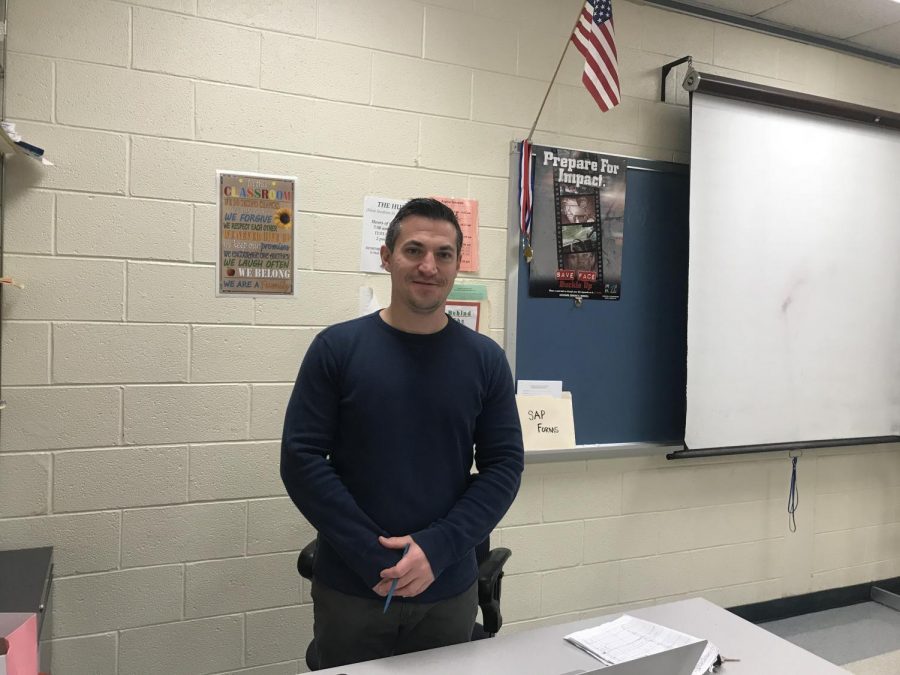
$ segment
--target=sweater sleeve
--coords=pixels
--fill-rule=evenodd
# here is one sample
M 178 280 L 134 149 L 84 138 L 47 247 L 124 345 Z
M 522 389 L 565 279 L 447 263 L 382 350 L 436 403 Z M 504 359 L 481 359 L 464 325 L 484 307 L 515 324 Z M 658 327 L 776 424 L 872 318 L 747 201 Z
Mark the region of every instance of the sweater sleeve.
M 340 380 L 338 363 L 321 334 L 314 339 L 304 358 L 287 408 L 283 432 L 280 469 L 282 479 L 288 494 L 299 510 L 338 553 L 350 568 L 371 588 L 379 582 L 381 570 L 393 566 L 398 560 L 397 553 L 381 546 L 378 541 L 378 535 L 389 535 L 359 507 L 328 459 L 336 437 L 339 422 Z
M 476 546 L 486 539 L 511 505 L 518 491 L 524 464 L 524 449 L 511 372 L 502 352 L 497 351 L 494 356 L 486 396 L 480 413 L 476 421 L 474 434 L 476 474 L 472 476 L 469 486 L 447 515 L 411 536 L 426 554 L 435 577 L 450 565 L 466 556 Z

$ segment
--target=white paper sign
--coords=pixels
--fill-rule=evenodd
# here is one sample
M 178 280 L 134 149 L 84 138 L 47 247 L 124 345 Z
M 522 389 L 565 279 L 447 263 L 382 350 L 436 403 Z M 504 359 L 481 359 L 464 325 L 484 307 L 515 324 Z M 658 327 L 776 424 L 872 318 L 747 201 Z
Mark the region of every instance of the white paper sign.
M 517 387 L 517 395 L 522 396 L 550 396 L 556 398 L 562 397 L 562 381 L 538 380 L 518 380 Z
M 477 301 L 453 300 L 447 300 L 445 307 L 445 311 L 450 317 L 468 327 L 476 332 L 479 332 L 480 324 L 480 309 L 481 303 Z
M 385 237 L 389 224 L 401 207 L 405 204 L 405 200 L 397 200 L 385 197 L 367 196 L 364 200 L 362 243 L 360 263 L 360 271 L 386 273 L 381 266 L 380 248 L 385 243 Z

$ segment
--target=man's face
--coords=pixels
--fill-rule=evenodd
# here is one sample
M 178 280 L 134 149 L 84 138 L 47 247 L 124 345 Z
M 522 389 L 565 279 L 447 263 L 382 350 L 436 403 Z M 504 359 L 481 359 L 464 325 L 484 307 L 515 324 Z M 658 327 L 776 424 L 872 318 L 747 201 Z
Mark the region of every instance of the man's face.
M 385 246 L 381 246 L 381 256 L 384 269 L 390 272 L 392 281 L 392 303 L 400 303 L 406 308 L 418 314 L 428 314 L 442 310 L 453 284 L 460 266 L 460 259 L 456 244 L 456 230 L 450 222 L 413 215 L 402 220 L 393 253 Z

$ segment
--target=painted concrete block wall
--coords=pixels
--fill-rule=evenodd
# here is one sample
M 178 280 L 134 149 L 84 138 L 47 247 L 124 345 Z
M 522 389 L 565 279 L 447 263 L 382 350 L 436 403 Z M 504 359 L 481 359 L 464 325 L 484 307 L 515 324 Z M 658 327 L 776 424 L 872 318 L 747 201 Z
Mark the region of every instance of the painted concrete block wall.
M 49 649 L 54 675 L 154 673 L 280 675 L 298 672 L 311 630 L 310 596 L 294 570 L 295 551 L 314 534 L 285 496 L 277 472 L 281 418 L 299 360 L 318 329 L 356 314 L 358 286 L 369 283 L 386 299 L 387 278 L 357 273 L 363 196 L 437 194 L 478 198 L 481 209 L 481 272 L 461 275 L 489 287 L 491 335 L 502 344 L 508 142 L 525 136 L 580 4 L 578 0 L 256 0 L 10 0 L 5 114 L 57 164 L 51 169 L 14 158 L 6 164 L 4 269 L 27 286 L 3 291 L 2 395 L 8 402 L 0 431 L 0 548 L 54 544 L 57 564 Z M 728 606 L 900 574 L 900 471 L 895 448 L 810 452 L 800 461 L 801 506 L 796 534 L 787 530 L 788 461 L 780 457 L 666 463 L 663 459 L 594 460 L 528 466 L 520 495 L 494 537 L 514 550 L 503 596 L 508 630 L 697 593 Z M 536 142 L 674 161 L 689 160 L 688 111 L 657 102 L 659 66 L 686 53 L 715 72 L 895 110 L 900 109 L 900 70 L 620 0 L 615 6 L 624 98 L 621 106 L 603 116 L 580 85 L 579 55 L 570 48 L 535 135 Z M 215 170 L 224 168 L 298 175 L 299 296 L 289 301 L 214 298 Z

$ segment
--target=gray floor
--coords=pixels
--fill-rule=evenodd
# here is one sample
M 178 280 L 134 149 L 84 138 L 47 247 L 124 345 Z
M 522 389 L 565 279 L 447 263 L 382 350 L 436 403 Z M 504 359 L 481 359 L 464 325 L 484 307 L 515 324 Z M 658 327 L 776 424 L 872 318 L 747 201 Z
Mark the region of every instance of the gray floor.
M 763 628 L 833 663 L 841 666 L 872 657 L 900 650 L 900 613 L 872 601 L 849 606 L 761 624 Z

